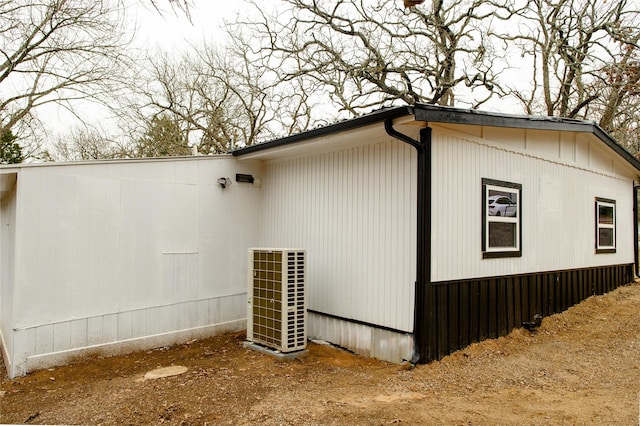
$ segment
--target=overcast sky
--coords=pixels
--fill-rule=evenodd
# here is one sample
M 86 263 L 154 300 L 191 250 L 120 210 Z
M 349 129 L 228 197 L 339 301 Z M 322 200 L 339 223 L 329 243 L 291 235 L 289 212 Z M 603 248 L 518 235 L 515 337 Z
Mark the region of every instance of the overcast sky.
M 138 30 L 137 43 L 151 47 L 155 44 L 167 48 L 172 47 L 180 49 L 186 46 L 189 42 L 196 43 L 206 40 L 211 40 L 220 37 L 219 28 L 224 19 L 234 19 L 243 2 L 236 0 L 193 0 L 193 6 L 191 10 L 191 22 L 179 11 L 174 13 L 168 5 L 170 0 L 161 0 L 157 3 L 165 7 L 161 14 L 144 0 L 136 1 L 132 10 L 136 16 Z
M 191 15 L 191 21 L 180 11 L 172 11 L 168 0 L 158 0 L 157 5 L 164 7 L 161 14 L 151 5 L 150 0 L 136 0 L 129 3 L 130 8 L 130 18 L 137 28 L 136 36 L 133 43 L 135 47 L 153 50 L 157 48 L 176 53 L 176 56 L 191 45 L 202 45 L 203 41 L 212 42 L 221 41 L 225 33 L 219 29 L 224 20 L 234 20 L 239 12 L 243 17 L 251 12 L 242 9 L 248 7 L 243 0 L 192 0 Z M 58 137 L 67 134 L 71 129 L 79 125 L 78 120 L 65 110 L 52 106 L 38 110 L 39 116 L 43 119 L 50 132 L 50 139 L 54 140 Z M 106 118 L 109 114 L 105 108 L 90 104 L 85 104 L 81 109 L 80 113 L 89 124 L 105 128 L 111 127 L 110 121 Z M 505 100 L 499 100 L 483 105 L 484 109 L 505 109 Z M 277 8 L 278 0 L 263 0 L 261 6 Z M 463 91 L 464 87 L 457 90 Z
M 140 48 L 152 50 L 158 47 L 164 50 L 179 52 L 186 49 L 190 44 L 199 45 L 204 41 L 216 41 L 223 37 L 223 32 L 219 30 L 224 19 L 231 20 L 235 19 L 236 13 L 243 5 L 243 1 L 233 0 L 192 0 L 191 21 L 180 11 L 172 11 L 168 0 L 157 0 L 158 5 L 163 7 L 161 14 L 152 6 L 150 0 L 136 0 L 129 3 L 130 11 L 129 19 L 136 28 L 136 35 L 132 45 Z M 38 116 L 43 120 L 49 132 L 49 139 L 53 140 L 68 133 L 74 127 L 79 126 L 80 122 L 71 113 L 64 109 L 51 104 L 40 108 L 37 112 Z M 110 114 L 105 108 L 89 102 L 84 102 L 78 112 L 88 124 L 106 128 L 112 126 L 107 118 Z

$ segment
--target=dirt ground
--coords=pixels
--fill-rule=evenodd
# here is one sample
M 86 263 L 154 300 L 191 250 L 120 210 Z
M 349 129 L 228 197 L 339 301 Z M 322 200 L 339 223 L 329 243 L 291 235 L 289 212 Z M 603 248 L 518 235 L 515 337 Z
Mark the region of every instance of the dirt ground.
M 564 424 L 597 424 L 636 425 L 640 419 L 640 284 L 621 287 L 608 295 L 592 297 L 563 313 L 545 318 L 539 330 L 533 333 L 520 329 L 503 338 L 480 342 L 432 364 L 411 368 L 364 358 L 329 346 L 309 344 L 309 355 L 296 360 L 284 361 L 242 347 L 244 334 L 227 335 L 118 357 L 86 359 L 76 364 L 37 372 L 12 380 L 0 376 L 0 423 L 65 424 L 329 424 Z M 187 367 L 187 372 L 169 377 L 145 380 L 144 375 L 151 370 L 174 365 Z

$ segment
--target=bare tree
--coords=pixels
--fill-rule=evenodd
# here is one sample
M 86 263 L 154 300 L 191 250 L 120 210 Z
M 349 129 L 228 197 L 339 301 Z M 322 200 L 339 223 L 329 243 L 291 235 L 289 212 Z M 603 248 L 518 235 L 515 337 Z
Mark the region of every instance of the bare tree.
M 518 34 L 503 34 L 504 41 L 516 43 L 525 60 L 531 65 L 530 88 L 514 88 L 511 92 L 523 105 L 527 113 L 541 113 L 551 116 L 589 119 L 597 122 L 633 152 L 638 152 L 638 123 L 640 119 L 639 61 L 640 19 L 640 5 L 634 0 L 530 0 L 525 8 L 519 11 Z
M 302 79 L 293 79 L 284 83 L 280 81 L 273 75 L 265 74 L 263 68 L 255 66 L 254 57 L 251 53 L 251 44 L 241 38 L 232 37 L 222 52 L 211 47 L 200 50 L 199 56 L 208 72 L 207 76 L 231 92 L 229 105 L 234 105 L 232 112 L 238 119 L 233 121 L 239 136 L 236 145 L 251 145 L 269 138 L 306 130 L 312 123 L 312 111 L 313 105 L 309 94 L 318 88 L 310 87 L 304 88 Z
M 191 11 L 193 7 L 193 2 L 190 0 L 162 0 L 167 2 L 174 13 L 181 13 L 185 15 L 190 21 L 191 18 Z M 160 5 L 158 0 L 150 0 L 151 4 L 156 10 L 161 15 L 165 13 L 164 8 Z
M 145 123 L 151 117 L 161 114 L 172 119 L 181 130 L 189 143 L 200 154 L 211 154 L 227 152 L 237 146 L 246 146 L 282 133 L 282 126 L 306 129 L 304 97 L 291 92 L 275 93 L 272 86 L 261 76 L 258 68 L 253 67 L 242 45 L 235 44 L 221 52 L 211 45 L 195 49 L 178 59 L 166 53 L 157 55 L 149 60 L 147 68 L 149 84 L 137 87 L 138 96 L 145 100 L 142 106 L 134 105 L 127 110 L 137 114 L 133 121 Z
M 286 11 L 268 12 L 266 4 L 251 0 L 258 16 L 231 26 L 231 37 L 247 40 L 246 44 L 252 47 L 253 63 L 262 66 L 265 74 L 271 73 L 280 81 L 302 80 L 303 84 L 325 93 L 329 100 L 352 115 L 371 108 L 391 103 L 435 103 L 445 105 L 454 105 L 456 89 L 473 92 L 474 98 L 467 103 L 476 108 L 499 90 L 496 76 L 501 72 L 488 33 L 495 20 L 507 20 L 513 13 L 506 2 L 478 0 L 434 0 L 423 5 L 406 9 L 400 1 L 335 0 L 320 2 L 312 0 L 283 0 L 288 7 Z
M 640 47 L 635 39 L 635 43 L 620 43 L 621 51 L 614 62 L 605 66 L 599 82 L 594 85 L 594 90 L 601 95 L 590 107 L 589 114 L 598 120 L 599 125 L 614 136 L 617 140 L 636 156 L 640 156 Z
M 167 53 L 161 53 L 149 60 L 147 68 L 149 85 L 139 88 L 139 96 L 146 101 L 142 108 L 134 107 L 133 111 L 138 113 L 137 122 L 148 122 L 148 116 L 154 117 L 162 115 L 179 127 L 189 143 L 197 148 L 198 152 L 202 154 L 222 153 L 230 149 L 232 142 L 238 137 L 228 119 L 227 110 L 230 114 L 228 103 L 230 92 L 226 85 L 219 85 L 216 79 L 212 79 L 202 60 L 188 55 L 175 59 Z
M 600 81 L 612 71 L 611 64 L 625 68 L 629 50 L 615 48 L 621 44 L 627 46 L 637 46 L 640 17 L 637 4 L 627 0 L 616 0 L 605 2 L 598 0 L 530 0 L 525 8 L 519 11 L 519 24 L 516 28 L 517 34 L 503 34 L 503 39 L 517 44 L 523 57 L 531 62 L 531 86 L 527 89 L 514 89 L 511 93 L 520 100 L 528 113 L 541 112 L 550 116 L 589 118 L 590 105 L 606 102 Z M 612 109 L 606 113 L 612 114 L 620 100 L 613 99 L 618 95 L 609 93 Z M 618 92 L 623 98 L 628 93 Z
M 608 130 L 613 130 L 616 119 L 621 111 L 635 111 L 638 115 L 640 99 L 640 47 L 638 43 L 640 39 L 640 31 L 635 31 L 631 38 L 619 41 L 621 49 L 620 53 L 612 58 L 614 61 L 604 66 L 601 72 L 605 75 L 600 75 L 602 82 L 601 87 L 603 96 L 599 122 L 600 126 Z M 640 113 L 637 118 L 640 119 Z
M 126 55 L 123 50 L 128 41 L 124 36 L 124 6 L 120 0 L 0 0 L 0 133 L 11 132 L 23 139 L 33 134 L 31 130 L 38 108 L 53 103 L 73 111 L 75 101 L 82 99 L 97 99 L 113 94 L 115 82 L 121 77 Z
M 66 134 L 57 138 L 57 139 L 44 153 L 44 159 L 51 161 L 71 161 L 127 158 L 131 156 L 132 149 L 113 139 L 104 131 L 96 128 L 84 127 L 77 127 L 72 129 Z

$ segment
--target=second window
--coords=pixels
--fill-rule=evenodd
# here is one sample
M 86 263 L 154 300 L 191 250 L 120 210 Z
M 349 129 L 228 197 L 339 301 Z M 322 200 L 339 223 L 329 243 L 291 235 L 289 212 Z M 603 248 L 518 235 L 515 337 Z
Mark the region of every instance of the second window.
M 521 257 L 521 184 L 507 182 L 484 178 L 482 181 L 483 193 L 483 258 L 508 257 Z

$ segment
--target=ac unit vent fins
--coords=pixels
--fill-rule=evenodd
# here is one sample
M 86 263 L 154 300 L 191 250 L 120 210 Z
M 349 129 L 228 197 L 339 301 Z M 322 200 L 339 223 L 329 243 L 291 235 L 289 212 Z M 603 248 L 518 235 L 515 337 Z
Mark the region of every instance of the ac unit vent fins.
M 247 340 L 284 352 L 290 352 L 305 349 L 307 340 L 306 321 L 305 251 L 297 249 L 249 249 L 249 274 L 247 324 Z

